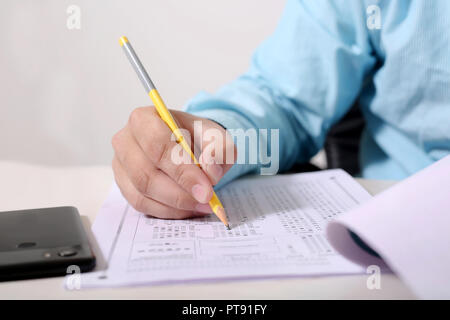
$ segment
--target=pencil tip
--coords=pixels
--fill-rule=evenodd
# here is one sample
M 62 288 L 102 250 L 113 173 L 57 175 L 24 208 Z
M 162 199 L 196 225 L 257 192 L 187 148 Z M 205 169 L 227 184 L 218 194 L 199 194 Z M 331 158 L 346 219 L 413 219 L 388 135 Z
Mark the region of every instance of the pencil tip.
M 224 224 L 229 231 L 230 229 L 229 224 L 227 218 L 226 213 L 223 207 L 219 207 L 217 208 L 217 212 L 216 214 L 219 218 Z

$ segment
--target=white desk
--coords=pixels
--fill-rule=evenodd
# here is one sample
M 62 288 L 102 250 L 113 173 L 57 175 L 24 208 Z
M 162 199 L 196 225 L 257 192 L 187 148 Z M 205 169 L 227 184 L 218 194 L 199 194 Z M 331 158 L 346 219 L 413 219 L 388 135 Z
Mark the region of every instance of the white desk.
M 63 287 L 63 278 L 54 278 L 8 282 L 0 283 L 0 299 L 411 299 L 413 295 L 395 275 L 381 275 L 381 290 L 369 290 L 366 285 L 367 275 L 353 276 L 321 277 L 255 281 L 235 281 L 211 283 L 152 286 L 132 288 L 96 289 L 73 291 L 66 291 Z M 85 224 L 91 224 L 109 191 L 113 178 L 110 167 L 104 166 L 54 168 L 7 162 L 0 162 L 0 211 L 71 205 L 77 207 L 84 218 Z M 360 180 L 360 182 L 370 193 L 374 194 L 390 186 L 388 182 Z

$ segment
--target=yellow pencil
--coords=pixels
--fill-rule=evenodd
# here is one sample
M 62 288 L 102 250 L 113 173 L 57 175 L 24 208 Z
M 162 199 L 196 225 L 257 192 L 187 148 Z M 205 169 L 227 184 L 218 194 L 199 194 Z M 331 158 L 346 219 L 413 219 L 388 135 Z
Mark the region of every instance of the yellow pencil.
M 119 39 L 119 42 L 147 92 L 154 104 L 158 113 L 161 118 L 175 135 L 177 141 L 191 157 L 195 164 L 202 168 L 191 149 L 181 133 L 174 119 L 162 99 L 135 52 L 133 48 L 126 37 L 124 36 Z M 213 192 L 213 196 L 209 203 L 212 210 L 216 215 L 225 225 L 229 229 L 230 229 L 225 210 L 215 192 Z

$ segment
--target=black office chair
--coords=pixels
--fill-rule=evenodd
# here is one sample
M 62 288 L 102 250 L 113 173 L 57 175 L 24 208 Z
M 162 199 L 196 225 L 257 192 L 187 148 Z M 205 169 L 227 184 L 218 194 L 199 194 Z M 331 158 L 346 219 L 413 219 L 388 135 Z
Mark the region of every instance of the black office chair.
M 342 168 L 350 174 L 354 176 L 360 174 L 359 153 L 361 135 L 365 126 L 365 121 L 357 103 L 355 104 L 343 118 L 329 130 L 324 146 L 327 162 L 327 166 L 329 169 L 338 168 Z
M 360 174 L 360 168 L 358 155 L 359 153 L 361 134 L 365 126 L 365 121 L 357 103 L 355 104 L 343 118 L 329 130 L 325 142 L 324 147 L 327 163 L 327 169 L 341 168 L 354 176 Z M 321 169 L 310 163 L 304 164 L 296 164 L 286 173 L 307 172 L 317 171 Z

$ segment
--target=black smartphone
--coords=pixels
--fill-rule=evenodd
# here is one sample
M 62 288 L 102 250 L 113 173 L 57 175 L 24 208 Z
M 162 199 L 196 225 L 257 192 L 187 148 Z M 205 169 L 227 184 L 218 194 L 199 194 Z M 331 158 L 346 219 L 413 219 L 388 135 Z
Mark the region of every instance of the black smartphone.
M 68 273 L 89 271 L 95 267 L 95 258 L 90 246 L 77 209 L 73 207 L 57 207 L 55 208 L 47 208 L 4 212 L 0 212 L 0 281 L 67 275 Z

